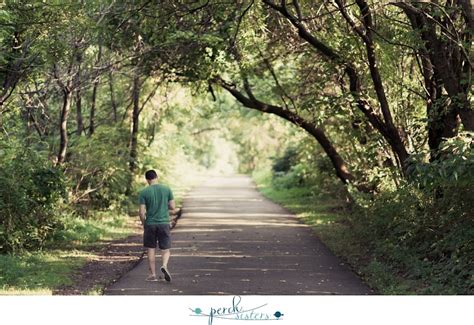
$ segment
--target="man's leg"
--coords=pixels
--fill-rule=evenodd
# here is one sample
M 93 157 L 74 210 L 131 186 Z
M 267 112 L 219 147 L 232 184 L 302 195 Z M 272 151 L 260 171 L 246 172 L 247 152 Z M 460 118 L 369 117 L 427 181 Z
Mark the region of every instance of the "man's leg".
M 170 256 L 171 241 L 170 234 L 170 228 L 169 224 L 165 224 L 167 225 L 160 225 L 159 230 L 158 240 L 159 242 L 159 248 L 161 249 L 162 261 L 162 266 L 160 269 L 163 274 L 166 281 L 171 281 L 171 276 L 167 268 Z
M 151 275 L 156 277 L 156 260 L 155 255 L 156 249 L 154 248 L 148 248 L 148 256 L 149 270 Z
M 165 249 L 161 251 L 162 259 L 162 264 L 166 269 L 167 267 L 170 256 L 170 249 Z
M 170 255 L 170 250 L 169 248 L 167 249 L 162 249 L 162 261 L 163 265 L 160 269 L 161 271 L 164 275 L 165 280 L 169 282 L 170 280 L 171 282 L 171 275 L 168 270 L 167 267 Z

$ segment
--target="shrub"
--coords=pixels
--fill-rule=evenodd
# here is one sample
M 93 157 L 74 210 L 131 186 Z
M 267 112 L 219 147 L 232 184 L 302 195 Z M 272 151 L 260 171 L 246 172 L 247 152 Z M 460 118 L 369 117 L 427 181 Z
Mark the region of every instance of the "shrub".
M 471 215 L 474 210 L 474 202 L 468 199 L 474 197 L 474 156 L 471 150 L 470 137 L 461 136 L 445 143 L 442 148 L 440 159 L 429 164 L 413 160 L 410 167 L 411 175 L 410 180 L 404 183 L 397 189 L 391 192 L 384 192 L 369 200 L 358 197 L 359 206 L 351 217 L 354 229 L 375 254 L 375 258 L 382 260 L 394 267 L 402 275 L 425 283 L 424 287 L 415 289 L 421 293 L 465 294 L 474 292 L 473 282 L 474 276 L 474 220 Z
M 277 174 L 280 173 L 286 173 L 290 171 L 291 167 L 292 167 L 297 164 L 298 160 L 298 156 L 297 158 L 298 153 L 297 149 L 293 147 L 288 147 L 285 151 L 281 157 L 277 157 L 273 158 L 273 163 L 272 168 L 273 172 Z
M 69 181 L 72 185 L 70 189 L 70 199 L 71 203 L 75 204 L 76 211 L 84 215 L 90 208 L 97 209 L 105 209 L 113 205 L 125 200 L 125 192 L 131 176 L 128 167 L 128 151 L 123 149 L 127 140 L 127 134 L 118 130 L 104 126 L 97 129 L 91 138 L 81 137 L 71 150 L 71 154 L 67 163 L 66 174 Z
M 330 161 L 326 156 L 322 155 L 313 147 L 311 142 L 308 150 L 308 144 L 303 141 L 296 147 L 291 146 L 286 149 L 281 157 L 274 157 L 272 168 L 272 184 L 275 189 L 284 189 L 299 188 L 303 187 L 308 188 L 314 193 L 318 193 L 323 192 L 330 193 L 338 197 L 344 197 L 346 192 L 344 188 L 339 182 L 339 180 L 332 177 L 334 170 Z M 312 154 L 308 154 L 308 151 L 313 152 Z
M 287 189 L 300 186 L 305 182 L 304 175 L 304 167 L 301 163 L 297 165 L 292 167 L 287 173 L 281 172 L 274 173 L 273 178 L 273 186 L 277 189 Z
M 1 166 L 0 173 L 0 252 L 13 252 L 23 249 L 34 249 L 41 248 L 47 239 L 51 236 L 58 224 L 56 209 L 65 192 L 64 178 L 61 171 L 52 167 L 50 162 L 44 157 L 29 148 L 20 146 L 16 143 L 7 143 L 0 148 L 2 155 L 0 159 Z

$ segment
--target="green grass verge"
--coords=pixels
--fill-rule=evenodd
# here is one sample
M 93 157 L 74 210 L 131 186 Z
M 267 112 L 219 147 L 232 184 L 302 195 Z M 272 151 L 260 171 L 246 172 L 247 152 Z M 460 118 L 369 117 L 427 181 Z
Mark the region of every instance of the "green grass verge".
M 54 288 L 63 285 L 67 285 L 71 283 L 70 274 L 77 268 L 84 264 L 87 259 L 90 255 L 88 253 L 76 250 L 65 251 L 61 250 L 51 250 L 47 251 L 18 255 L 0 255 L 0 295 L 51 295 Z
M 62 221 L 64 228 L 57 231 L 53 239 L 48 246 L 49 248 L 64 247 L 75 249 L 80 248 L 84 249 L 90 246 L 95 246 L 98 242 L 119 239 L 126 237 L 133 232 L 134 220 L 126 214 L 109 211 L 107 212 L 96 212 L 93 217 L 86 219 L 75 217 L 64 217 Z
M 64 285 L 72 284 L 71 274 L 86 263 L 88 259 L 93 258 L 94 254 L 88 250 L 92 247 L 105 245 L 106 241 L 128 237 L 133 231 L 133 222 L 129 216 L 111 211 L 107 212 L 98 212 L 88 219 L 80 218 L 76 216 L 64 216 L 62 222 L 63 228 L 58 231 L 42 251 L 30 252 L 23 252 L 19 254 L 0 255 L 0 295 L 51 295 L 54 289 Z
M 138 219 L 138 206 L 132 198 L 127 202 L 127 214 L 114 211 L 106 211 L 92 212 L 86 219 L 72 214 L 67 214 L 62 217 L 62 228 L 58 230 L 42 251 L 32 252 L 25 252 L 7 255 L 0 255 L 0 295 L 51 295 L 55 288 L 73 283 L 70 275 L 82 266 L 90 259 L 95 257 L 90 248 L 106 245 L 108 241 L 124 238 L 136 232 L 136 223 Z M 202 178 L 198 173 L 193 174 L 181 172 L 164 180 L 173 190 L 177 206 L 181 205 L 186 192 Z M 88 295 L 98 295 L 102 293 L 103 288 L 97 287 L 87 292 Z
M 409 294 L 416 293 L 411 289 L 419 284 L 414 285 L 411 281 L 399 275 L 387 264 L 376 259 L 364 244 L 363 239 L 357 237 L 351 230 L 351 226 L 347 219 L 347 212 L 343 210 L 344 202 L 327 193 L 323 193 L 316 189 L 300 188 L 279 189 L 274 187 L 271 181 L 271 176 L 269 172 L 260 172 L 253 175 L 254 180 L 259 190 L 264 196 L 288 209 L 304 222 L 311 225 L 316 234 L 328 247 L 333 253 L 340 257 L 351 266 L 354 271 L 371 287 L 380 294 Z

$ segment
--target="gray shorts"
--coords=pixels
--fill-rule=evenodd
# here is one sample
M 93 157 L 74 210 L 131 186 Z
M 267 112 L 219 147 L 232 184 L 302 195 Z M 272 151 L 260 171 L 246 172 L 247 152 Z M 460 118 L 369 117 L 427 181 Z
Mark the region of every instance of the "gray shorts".
M 144 234 L 143 239 L 144 247 L 151 248 L 156 248 L 158 243 L 159 248 L 163 250 L 171 248 L 171 239 L 170 228 L 169 224 L 157 224 L 153 225 L 144 225 Z

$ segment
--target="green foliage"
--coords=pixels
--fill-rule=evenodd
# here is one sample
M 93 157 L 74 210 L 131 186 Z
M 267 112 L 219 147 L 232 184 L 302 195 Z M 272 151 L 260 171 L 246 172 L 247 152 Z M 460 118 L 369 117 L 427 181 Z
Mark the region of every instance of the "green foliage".
M 128 161 L 128 153 L 126 149 L 127 141 L 127 133 L 118 128 L 104 126 L 99 128 L 90 138 L 82 137 L 78 139 L 73 148 L 66 169 L 66 174 L 68 178 L 68 182 L 72 185 L 70 189 L 70 202 L 78 205 L 85 214 L 90 209 L 106 209 L 112 206 L 120 207 L 120 202 L 125 199 L 124 195 L 127 184 L 129 180 Z
M 359 204 L 350 219 L 357 236 L 364 239 L 364 245 L 369 248 L 375 258 L 391 267 L 395 273 L 401 273 L 408 281 L 415 281 L 415 285 L 409 289 L 421 293 L 467 294 L 473 292 L 474 266 L 474 221 L 469 211 L 474 211 L 473 201 L 465 199 L 474 196 L 474 167 L 474 156 L 470 150 L 471 136 L 462 135 L 445 143 L 442 148 L 442 158 L 431 164 L 412 162 L 412 173 L 410 181 L 405 182 L 393 191 L 382 192 L 373 198 L 356 197 Z
M 342 187 L 337 181 L 330 177 L 333 171 L 333 168 L 328 158 L 321 154 L 321 149 L 316 146 L 310 137 L 303 133 L 299 135 L 299 141 L 289 142 L 288 146 L 282 151 L 281 155 L 272 156 L 272 186 L 279 190 L 296 188 L 300 187 L 309 189 L 315 192 L 324 191 L 338 197 L 342 197 L 346 194 Z
M 130 217 L 124 214 L 120 214 L 116 211 L 106 211 L 102 212 L 96 212 L 91 218 L 85 219 L 80 216 L 72 214 L 66 214 L 61 217 L 61 226 L 55 231 L 54 235 L 48 243 L 48 247 L 66 248 L 83 247 L 90 245 L 95 245 L 102 240 L 107 240 L 121 238 L 129 234 L 130 230 Z
M 340 208 L 342 203 L 341 199 L 336 197 L 321 187 L 317 189 L 306 186 L 298 186 L 283 188 L 275 186 L 275 182 L 270 170 L 261 170 L 254 172 L 252 176 L 259 189 L 265 196 L 278 203 L 281 204 L 310 224 L 315 225 L 328 225 L 333 223 L 340 218 L 334 211 Z
M 291 170 L 287 173 L 282 173 L 282 172 L 274 174 L 273 180 L 273 184 L 275 188 L 282 189 L 287 189 L 300 186 L 303 184 L 304 180 L 302 176 L 301 169 L 304 168 L 302 165 L 298 165 L 291 168 Z
M 420 156 L 423 157 L 423 155 L 413 156 L 408 171 L 411 175 L 413 181 L 417 183 L 419 187 L 433 190 L 437 188 L 470 187 L 474 178 L 474 154 L 472 150 L 473 142 L 473 132 L 464 132 L 455 137 L 448 139 L 442 143 L 437 153 L 438 159 L 429 163 L 420 162 Z
M 238 171 L 244 173 L 250 173 L 256 169 L 265 168 L 271 164 L 272 157 L 280 154 L 280 151 L 284 150 L 287 142 L 292 141 L 293 136 L 299 135 L 299 132 L 289 124 L 271 115 L 263 115 L 258 112 L 239 107 L 232 102 L 229 96 L 219 96 L 219 106 L 220 112 L 218 118 L 226 120 L 225 138 L 236 144 L 235 149 L 238 159 Z
M 466 294 L 474 289 L 468 284 L 472 282 L 474 252 L 472 239 L 474 235 L 474 226 L 472 218 L 465 211 L 473 211 L 473 205 L 467 206 L 462 196 L 449 194 L 445 194 L 442 200 L 435 200 L 436 193 L 423 191 L 414 186 L 406 185 L 395 192 L 382 195 L 366 208 L 356 209 L 351 219 L 355 231 L 376 258 L 393 267 L 395 273 L 400 273 L 409 280 L 417 280 L 417 286 L 410 289 L 420 293 Z M 463 193 L 463 195 L 474 195 L 472 189 Z
M 292 167 L 296 165 L 298 160 L 296 148 L 292 147 L 288 147 L 285 151 L 281 157 L 278 157 L 274 158 L 272 169 L 274 173 L 286 173 L 290 171 Z
M 0 214 L 1 218 L 0 229 L 0 252 L 13 252 L 23 249 L 36 249 L 42 247 L 47 239 L 52 235 L 58 224 L 56 209 L 65 193 L 65 182 L 61 171 L 52 167 L 50 162 L 38 152 L 27 147 L 23 148 L 16 142 L 3 143 L 1 150 L 0 163 L 2 167 L 0 171 Z
M 362 112 L 357 102 L 360 98 L 379 115 L 375 120 L 386 121 L 378 112 L 380 100 L 368 67 L 366 48 L 361 38 L 350 29 L 342 14 L 323 1 L 301 1 L 299 11 L 288 5 L 290 15 L 319 18 L 304 25 L 315 40 L 325 46 L 326 52 L 309 45 L 281 14 L 260 2 L 180 1 L 153 1 L 64 3 L 57 1 L 10 1 L 0 4 L 0 134 L 0 252 L 41 249 L 48 244 L 93 244 L 112 233 L 130 230 L 118 219 L 103 217 L 100 213 L 120 213 L 125 204 L 135 211 L 133 198 L 143 180 L 142 171 L 155 167 L 165 181 L 174 179 L 177 166 L 185 177 L 199 165 L 211 169 L 222 163 L 244 173 L 267 170 L 265 179 L 275 198 L 298 209 L 311 225 L 326 224 L 325 233 L 338 238 L 334 242 L 339 251 L 364 260 L 353 248 L 360 247 L 368 261 L 362 269 L 383 292 L 465 292 L 472 267 L 472 224 L 467 213 L 473 210 L 471 201 L 473 177 L 472 136 L 466 134 L 443 142 L 441 149 L 428 153 L 428 127 L 445 122 L 440 114 L 472 100 L 467 75 L 460 75 L 457 89 L 467 89 L 460 94 L 450 94 L 446 82 L 425 75 L 419 55 L 425 47 L 420 31 L 412 29 L 404 11 L 392 5 L 376 6 L 376 1 L 369 1 L 374 20 L 373 47 L 394 126 L 411 156 L 406 180 L 386 138 Z M 357 206 L 352 217 L 339 222 L 315 208 L 318 198 L 346 198 L 347 192 L 334 176 L 334 166 L 314 139 L 301 130 L 302 123 L 284 122 L 278 117 L 244 109 L 212 82 L 218 75 L 249 99 L 278 106 L 323 132 L 358 183 L 377 189 L 375 194 L 351 193 Z M 462 58 L 470 49 L 470 41 L 455 38 L 467 34 L 463 15 L 453 14 L 447 40 L 437 28 L 433 37 L 438 38 L 447 57 Z M 65 164 L 56 167 L 53 162 L 58 153 L 60 121 L 66 91 L 72 94 L 66 130 L 69 139 Z M 131 126 L 138 130 L 137 168 L 130 168 L 132 145 Z M 349 65 L 356 70 L 359 93 L 354 95 L 347 73 Z M 425 5 L 426 14 L 442 20 L 443 10 Z M 133 79 L 140 81 L 138 105 L 132 101 Z M 348 6 L 348 17 L 361 18 L 357 6 Z M 440 98 L 429 98 L 428 89 L 439 91 Z M 398 286 L 398 273 L 411 282 Z M 448 13 L 456 7 L 442 1 Z M 341 224 L 351 224 L 351 236 Z M 134 115 L 131 108 L 139 106 L 139 116 Z M 435 105 L 429 114 L 428 99 Z M 440 84 L 425 85 L 427 79 Z M 79 133 L 80 119 L 85 129 Z M 437 158 L 427 163 L 428 156 Z

